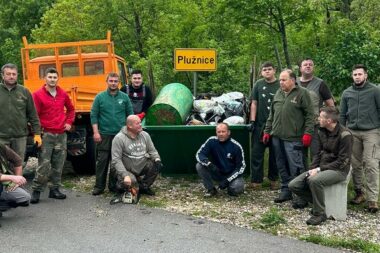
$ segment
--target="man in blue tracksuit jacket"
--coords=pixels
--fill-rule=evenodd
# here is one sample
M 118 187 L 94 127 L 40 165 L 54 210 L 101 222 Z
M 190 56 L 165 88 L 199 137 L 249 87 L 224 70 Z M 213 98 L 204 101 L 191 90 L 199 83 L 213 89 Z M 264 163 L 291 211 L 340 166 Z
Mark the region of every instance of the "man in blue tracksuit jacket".
M 213 179 L 219 183 L 219 189 L 224 189 L 228 188 L 228 194 L 232 196 L 236 196 L 239 194 L 244 192 L 244 181 L 242 177 L 245 167 L 246 167 L 244 159 L 244 152 L 240 144 L 235 140 L 230 137 L 230 132 L 228 124 L 224 123 L 219 123 L 216 127 L 216 136 L 210 137 L 201 147 L 196 154 L 196 159 L 197 161 L 196 168 L 198 175 L 202 178 L 204 186 L 207 190 L 205 197 L 215 196 L 218 192 L 214 186 Z

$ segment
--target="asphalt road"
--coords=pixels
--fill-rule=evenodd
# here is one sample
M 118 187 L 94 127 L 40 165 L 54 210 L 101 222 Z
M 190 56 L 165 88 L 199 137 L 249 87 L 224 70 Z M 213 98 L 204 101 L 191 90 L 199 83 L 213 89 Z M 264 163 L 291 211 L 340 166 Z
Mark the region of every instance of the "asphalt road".
M 3 213 L 3 217 L 0 220 L 0 252 L 16 253 L 21 252 L 50 252 L 143 252 L 235 252 L 293 252 L 321 253 L 342 252 L 337 250 L 296 240 L 279 237 L 230 225 L 216 223 L 205 220 L 167 212 L 162 210 L 146 208 L 138 205 L 119 204 L 111 206 L 108 199 L 101 196 L 94 197 L 88 194 L 66 191 L 69 197 L 65 200 L 47 199 L 47 191 L 43 194 L 39 204 L 24 208 L 20 207 Z

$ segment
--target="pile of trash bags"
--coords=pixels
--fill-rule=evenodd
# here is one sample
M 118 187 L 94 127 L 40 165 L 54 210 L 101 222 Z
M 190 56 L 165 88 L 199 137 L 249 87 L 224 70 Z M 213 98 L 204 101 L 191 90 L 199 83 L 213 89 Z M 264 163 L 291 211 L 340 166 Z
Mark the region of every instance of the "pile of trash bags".
M 192 112 L 186 121 L 186 125 L 214 125 L 218 123 L 223 122 L 227 123 L 231 125 L 241 124 L 245 124 L 245 120 L 247 112 L 246 100 L 244 94 L 240 92 L 229 92 L 216 97 L 215 96 L 203 95 L 196 98 L 193 103 L 193 110 Z

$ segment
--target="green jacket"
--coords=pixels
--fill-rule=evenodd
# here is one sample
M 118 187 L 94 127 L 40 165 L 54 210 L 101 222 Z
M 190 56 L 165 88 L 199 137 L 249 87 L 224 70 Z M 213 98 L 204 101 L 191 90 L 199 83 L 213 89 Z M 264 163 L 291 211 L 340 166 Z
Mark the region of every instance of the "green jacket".
M 313 134 L 314 126 L 314 114 L 312 102 L 308 90 L 300 86 L 296 85 L 294 89 L 286 96 L 285 92 L 280 89 L 275 94 L 271 107 L 269 116 L 265 128 L 264 132 L 287 141 L 301 141 L 304 134 Z
M 108 89 L 100 93 L 96 96 L 92 106 L 91 113 L 91 125 L 98 124 L 99 134 L 108 135 L 116 135 L 126 123 L 126 119 L 129 115 L 133 114 L 132 106 L 128 95 L 122 92 L 118 91 L 114 96 L 110 94 Z
M 29 90 L 23 86 L 18 84 L 16 85 L 10 90 L 2 83 L 0 83 L 0 138 L 13 138 L 24 137 L 28 135 L 28 128 L 27 123 L 30 122 L 32 132 L 36 134 L 40 134 L 41 130 L 39 119 L 36 111 L 32 96 Z
M 362 86 L 358 87 L 354 84 L 343 92 L 341 99 L 340 108 L 340 122 L 343 126 L 347 126 L 349 129 L 358 130 L 370 130 L 375 129 L 380 127 L 380 88 L 371 83 L 367 82 Z

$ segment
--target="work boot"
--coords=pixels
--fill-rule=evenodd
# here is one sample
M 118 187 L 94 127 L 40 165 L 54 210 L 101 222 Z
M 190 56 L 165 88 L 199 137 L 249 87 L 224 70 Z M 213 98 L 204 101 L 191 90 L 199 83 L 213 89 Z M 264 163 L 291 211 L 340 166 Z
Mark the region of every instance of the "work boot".
M 146 194 L 144 195 L 154 196 L 155 194 L 155 192 L 149 187 L 147 188 L 140 188 L 139 191 L 140 194 Z
M 355 195 L 354 199 L 351 200 L 350 203 L 356 205 L 358 205 L 364 202 L 365 202 L 365 197 L 363 192 L 359 189 L 355 190 L 356 195 Z
M 277 203 L 282 203 L 286 201 L 294 199 L 292 197 L 292 193 L 287 191 L 285 192 L 281 192 L 278 197 L 274 199 L 274 202 Z
M 270 181 L 270 190 L 275 191 L 273 190 L 278 190 L 279 189 L 278 182 L 276 181 Z
M 35 204 L 39 203 L 40 195 L 40 191 L 35 191 L 35 190 L 32 192 L 32 196 L 30 202 L 31 204 Z
M 327 220 L 327 218 L 325 214 L 322 214 L 318 215 L 312 215 L 306 222 L 307 225 L 315 225 L 313 226 L 319 225 Z
M 97 188 L 94 188 L 92 192 L 92 195 L 96 196 L 99 195 L 103 194 L 104 190 L 101 190 Z
M 66 197 L 66 195 L 60 192 L 58 188 L 52 188 L 49 193 L 49 197 L 48 195 L 49 198 L 61 199 L 65 199 Z
M 378 206 L 377 202 L 373 201 L 369 201 L 368 204 L 368 211 L 371 213 L 376 213 L 378 210 L 379 209 Z
M 207 190 L 207 191 L 204 195 L 205 198 L 208 198 L 213 197 L 217 195 L 217 191 L 215 187 L 210 190 Z

